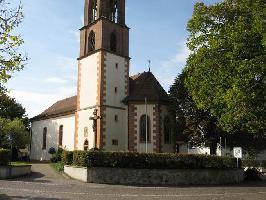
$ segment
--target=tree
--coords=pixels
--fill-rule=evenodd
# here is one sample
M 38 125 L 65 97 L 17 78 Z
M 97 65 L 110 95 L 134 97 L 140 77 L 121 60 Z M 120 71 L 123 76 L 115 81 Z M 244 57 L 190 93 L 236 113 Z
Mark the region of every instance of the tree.
M 174 84 L 170 87 L 169 94 L 171 102 L 170 107 L 170 112 L 176 116 L 177 122 L 176 127 L 180 137 L 190 143 L 194 146 L 209 146 L 211 150 L 211 154 L 216 154 L 217 143 L 221 134 L 221 130 L 216 125 L 217 121 L 215 117 L 214 117 L 207 111 L 202 110 L 197 108 L 195 103 L 192 98 L 189 94 L 184 82 L 186 75 L 183 71 L 175 80 Z
M 9 148 L 10 148 L 12 142 L 12 146 L 18 148 L 25 148 L 28 143 L 29 145 L 30 135 L 25 126 L 23 121 L 19 119 L 9 120 L 10 119 L 0 118 L 0 147 Z
M 186 65 L 186 86 L 189 92 L 199 109 L 208 110 L 211 114 L 217 118 L 219 127 L 228 132 L 240 131 L 254 134 L 264 134 L 266 131 L 266 76 L 266 4 L 265 0 L 224 0 L 223 2 L 213 5 L 207 6 L 203 3 L 196 3 L 192 18 L 188 23 L 187 29 L 190 33 L 188 40 L 188 46 L 191 52 Z
M 22 55 L 19 50 L 19 48 L 24 42 L 20 35 L 14 33 L 16 28 L 19 26 L 22 21 L 23 17 L 22 8 L 21 3 L 19 4 L 17 9 L 11 8 L 10 3 L 7 2 L 7 0 L 0 0 L 0 84 L 6 82 L 11 76 L 13 72 L 23 69 L 27 57 Z

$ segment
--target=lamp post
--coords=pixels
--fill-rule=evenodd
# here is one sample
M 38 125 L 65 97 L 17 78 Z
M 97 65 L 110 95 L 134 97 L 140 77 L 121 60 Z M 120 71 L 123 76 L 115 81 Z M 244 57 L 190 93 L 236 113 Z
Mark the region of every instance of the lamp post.
M 13 147 L 13 135 L 11 132 L 8 137 L 8 139 L 10 142 L 10 156 L 12 162 Z

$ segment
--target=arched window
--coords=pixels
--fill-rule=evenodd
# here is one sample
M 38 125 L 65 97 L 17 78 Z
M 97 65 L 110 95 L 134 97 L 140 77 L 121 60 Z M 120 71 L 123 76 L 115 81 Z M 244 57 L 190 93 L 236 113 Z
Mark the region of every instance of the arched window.
M 142 115 L 140 118 L 140 131 L 139 136 L 140 138 L 140 142 L 146 142 L 146 128 L 147 130 L 147 141 L 150 142 L 151 140 L 151 133 L 150 122 L 150 118 L 148 115 L 146 118 L 146 115 Z M 146 125 L 146 121 L 147 123 L 147 128 Z
M 117 40 L 116 33 L 114 32 L 112 32 L 110 38 L 110 50 L 114 52 L 116 52 L 117 48 Z
M 167 144 L 171 144 L 171 125 L 170 120 L 168 116 L 167 115 L 164 119 L 164 143 Z
M 63 125 L 60 125 L 59 130 L 59 146 L 62 146 L 63 144 Z
M 84 151 L 88 151 L 89 147 L 89 143 L 87 139 L 86 139 L 84 143 Z
M 46 126 L 43 130 L 43 142 L 42 149 L 46 149 L 47 143 L 46 139 L 47 141 L 47 130 Z
M 95 35 L 94 31 L 91 31 L 88 38 L 88 52 L 90 52 L 95 50 Z
M 91 18 L 91 22 L 93 22 L 97 20 L 98 11 L 97 0 L 92 0 L 92 7 Z
M 112 0 L 110 6 L 111 4 L 110 10 L 111 8 L 110 16 L 110 20 L 116 23 L 118 22 L 118 0 Z

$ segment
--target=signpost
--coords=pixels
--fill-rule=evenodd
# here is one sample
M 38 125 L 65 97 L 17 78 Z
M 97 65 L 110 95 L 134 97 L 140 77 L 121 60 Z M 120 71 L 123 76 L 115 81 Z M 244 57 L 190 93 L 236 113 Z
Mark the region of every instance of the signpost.
M 240 147 L 234 147 L 233 149 L 234 157 L 237 158 L 237 168 L 239 168 L 239 164 L 238 159 L 241 159 L 243 156 L 242 152 L 242 148 Z

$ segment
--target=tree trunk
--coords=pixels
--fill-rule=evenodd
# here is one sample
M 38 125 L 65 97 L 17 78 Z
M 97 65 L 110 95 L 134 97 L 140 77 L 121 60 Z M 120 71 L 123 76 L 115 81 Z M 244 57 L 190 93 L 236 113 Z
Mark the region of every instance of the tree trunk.
M 210 146 L 210 154 L 212 155 L 216 155 L 217 145 L 217 141 L 216 140 L 212 140 Z

